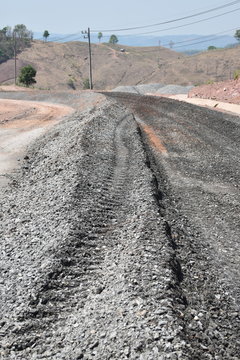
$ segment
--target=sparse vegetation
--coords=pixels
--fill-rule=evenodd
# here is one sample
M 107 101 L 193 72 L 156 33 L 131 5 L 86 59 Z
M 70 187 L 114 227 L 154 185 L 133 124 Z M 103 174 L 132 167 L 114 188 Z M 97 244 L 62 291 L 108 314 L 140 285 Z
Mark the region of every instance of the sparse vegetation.
M 116 35 L 112 34 L 109 40 L 109 43 L 114 44 L 118 43 L 118 39 Z
M 218 49 L 214 46 L 209 46 L 208 49 L 208 51 L 214 50 Z
M 240 42 L 240 29 L 239 29 L 237 30 L 236 31 L 234 36 L 238 42 Z
M 206 81 L 207 86 L 208 85 L 210 85 L 214 84 L 214 80 L 210 79 Z
M 236 69 L 238 70 L 235 70 L 233 76 L 234 80 L 238 80 L 240 77 L 240 69 Z
M 47 39 L 50 35 L 51 34 L 47 31 L 49 30 L 45 30 L 43 34 L 43 37 L 47 43 Z
M 35 77 L 37 72 L 31 65 L 28 65 L 22 68 L 19 76 L 18 79 L 19 84 L 20 84 L 24 85 L 28 87 L 33 84 L 36 83 Z
M 69 78 L 67 84 L 69 87 L 70 88 L 74 90 L 76 90 L 76 85 L 75 87 L 74 79 L 73 78 Z
M 104 43 L 101 38 L 102 45 L 92 44 L 92 48 L 94 53 L 93 70 L 94 85 L 95 89 L 111 89 L 118 85 L 133 84 L 139 83 L 143 78 L 150 82 L 156 82 L 168 84 L 177 83 L 182 85 L 186 82 L 193 84 L 205 84 L 210 79 L 215 82 L 229 79 L 233 79 L 234 70 L 239 69 L 240 45 L 233 49 L 226 49 L 211 51 L 206 51 L 193 57 L 187 56 L 165 48 L 161 48 L 160 54 L 158 46 L 147 49 L 139 47 L 126 47 L 126 56 L 121 56 L 120 50 L 123 45 Z M 67 85 L 70 77 L 77 89 L 83 89 L 83 80 L 88 77 L 89 66 L 88 57 L 88 44 L 79 42 L 59 43 L 52 42 L 51 46 L 47 46 L 43 41 L 34 41 L 31 46 L 17 55 L 17 69 L 30 64 L 36 69 L 41 69 L 41 72 L 37 71 L 37 83 L 35 86 L 44 88 L 46 87 L 63 89 L 72 88 L 72 84 Z M 14 77 L 14 65 L 12 61 L 0 65 L 0 82 L 4 83 L 13 81 Z M 88 83 L 84 88 L 89 88 Z M 42 53 L 45 56 L 38 56 Z M 107 38 L 107 42 L 111 34 Z
M 32 31 L 28 30 L 25 25 L 21 24 L 19 24 L 14 27 L 14 29 L 8 26 L 5 27 L 0 30 L 0 63 L 4 62 L 13 57 L 14 55 L 14 48 L 16 45 L 16 53 L 18 53 L 30 45 L 33 38 L 33 34 Z
M 83 89 L 85 90 L 90 89 L 90 82 L 88 78 L 85 78 L 83 81 Z
M 101 39 L 103 36 L 102 32 L 100 32 L 98 34 L 98 38 L 100 44 Z

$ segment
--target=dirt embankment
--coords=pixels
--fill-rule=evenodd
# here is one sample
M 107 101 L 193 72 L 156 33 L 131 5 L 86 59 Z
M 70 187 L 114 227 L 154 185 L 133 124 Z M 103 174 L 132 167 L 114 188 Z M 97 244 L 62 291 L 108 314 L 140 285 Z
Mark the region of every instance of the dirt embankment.
M 233 80 L 221 82 L 217 82 L 212 84 L 204 85 L 196 87 L 190 90 L 189 95 L 190 98 L 198 98 L 209 99 L 236 104 L 240 104 L 240 79 L 236 80 Z

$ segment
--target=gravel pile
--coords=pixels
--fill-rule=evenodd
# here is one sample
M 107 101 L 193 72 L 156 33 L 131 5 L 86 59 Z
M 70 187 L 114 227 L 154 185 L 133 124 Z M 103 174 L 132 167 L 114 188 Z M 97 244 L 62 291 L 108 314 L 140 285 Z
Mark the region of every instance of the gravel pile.
M 158 195 L 161 215 L 166 220 L 166 232 L 174 250 L 177 261 L 173 265 L 179 280 L 179 284 L 174 303 L 174 309 L 181 319 L 186 342 L 189 347 L 188 359 L 238 359 L 240 352 L 240 278 L 239 223 L 240 182 L 239 163 L 240 156 L 238 145 L 240 133 L 240 118 L 161 97 L 146 97 L 115 92 L 107 95 L 123 103 L 134 114 L 140 126 L 144 145 L 149 158 L 150 166 L 157 179 Z
M 171 85 L 166 85 L 162 84 L 158 83 L 160 84 L 147 84 L 132 86 L 119 86 L 112 91 L 117 92 L 126 92 L 144 95 L 147 94 L 160 94 L 169 95 L 184 94 L 188 94 L 188 92 L 194 87 L 192 86 Z
M 123 359 L 157 360 L 176 359 L 193 360 L 224 359 L 239 360 L 239 313 L 234 292 L 229 295 L 228 287 L 221 279 L 217 266 L 226 258 L 236 271 L 239 267 L 234 256 L 239 251 L 232 230 L 221 225 L 237 222 L 237 191 L 233 200 L 223 192 L 219 196 L 214 184 L 220 189 L 231 175 L 231 182 L 237 185 L 238 174 L 236 170 L 239 159 L 236 150 L 232 151 L 238 138 L 239 121 L 232 117 L 226 118 L 216 117 L 207 110 L 196 109 L 192 106 L 164 98 L 115 93 L 107 95 L 118 99 L 98 103 L 84 112 L 78 110 L 39 139 L 28 151 L 20 173 L 13 178 L 9 188 L 2 191 L 0 199 L 0 246 L 1 290 L 0 313 L 0 358 L 4 360 L 24 360 L 47 359 L 60 360 Z M 78 108 L 82 101 L 75 96 L 67 95 L 64 101 Z M 214 241 L 223 241 L 222 252 L 218 259 L 214 253 Z M 220 229 L 216 228 L 213 217 L 221 215 L 223 208 L 226 219 L 219 219 Z M 224 270 L 227 279 L 233 279 L 230 266 L 225 261 Z M 221 137 L 225 156 L 219 157 L 218 137 Z M 84 104 L 90 104 L 93 99 L 89 93 L 84 93 Z M 51 101 L 59 101 L 65 96 L 61 94 L 51 95 Z M 225 235 L 228 230 L 229 238 L 215 236 L 220 230 Z M 230 159 L 234 160 L 231 172 L 226 171 Z M 165 143 L 170 154 L 161 152 Z M 211 227 L 203 226 L 210 219 Z M 145 133 L 144 124 L 151 130 Z M 158 141 L 164 137 L 163 145 Z M 207 180 L 206 187 L 201 186 Z
M 0 235 L 2 240 L 1 245 L 1 359 L 106 359 L 173 359 L 188 353 L 188 347 L 181 334 L 183 329 L 174 309 L 174 299 L 178 285 L 178 278 L 173 264 L 177 264 L 172 247 L 165 230 L 165 224 L 160 215 L 157 197 L 156 180 L 150 168 L 140 138 L 137 125 L 130 114 L 118 105 L 110 103 L 84 113 L 76 113 L 50 131 L 46 136 L 39 139 L 29 151 L 20 174 L 12 182 L 11 187 L 2 194 L 0 211 L 1 221 Z
M 112 90 L 115 92 L 126 92 L 135 93 L 137 94 L 138 92 L 136 88 L 136 86 L 120 86 Z
M 188 93 L 193 87 L 194 86 L 189 86 L 173 85 L 169 84 L 171 85 L 166 85 L 157 90 L 156 93 L 157 94 L 175 95 L 180 94 L 188 94 Z

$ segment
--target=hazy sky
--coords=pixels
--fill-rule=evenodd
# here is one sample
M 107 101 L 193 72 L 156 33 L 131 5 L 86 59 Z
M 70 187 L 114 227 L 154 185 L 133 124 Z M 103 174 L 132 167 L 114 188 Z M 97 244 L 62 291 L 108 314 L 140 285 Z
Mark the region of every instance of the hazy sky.
M 42 32 L 46 29 L 51 33 L 62 33 L 67 34 L 76 33 L 89 28 L 98 30 L 111 29 L 116 29 L 143 26 L 166 21 L 190 15 L 233 2 L 230 0 L 225 1 L 207 0 L 196 1 L 190 0 L 84 0 L 13 0 L 9 1 L 1 0 L 1 15 L 0 26 L 1 28 L 7 25 L 12 26 L 21 23 L 25 24 L 27 28 L 35 32 Z M 235 28 L 240 28 L 240 0 L 234 5 L 203 15 L 164 25 L 131 31 L 111 32 L 117 35 L 133 34 L 131 33 L 140 34 L 152 31 L 161 30 L 159 33 L 148 34 L 153 36 L 185 34 L 214 34 L 227 30 Z M 182 25 L 227 12 L 237 9 L 239 10 L 214 19 L 176 29 L 168 29 L 171 27 Z M 227 31 L 232 35 L 234 31 Z

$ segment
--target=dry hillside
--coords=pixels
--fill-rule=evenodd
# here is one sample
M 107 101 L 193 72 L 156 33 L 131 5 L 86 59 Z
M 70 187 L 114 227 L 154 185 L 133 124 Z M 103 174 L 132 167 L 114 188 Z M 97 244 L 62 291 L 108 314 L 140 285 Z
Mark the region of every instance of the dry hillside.
M 148 83 L 156 83 L 189 85 L 193 85 L 205 83 L 211 80 L 225 80 L 230 78 L 235 70 L 240 67 L 239 61 L 240 55 L 240 47 L 234 49 L 209 51 L 195 56 L 187 56 L 165 48 L 159 47 L 130 47 L 124 46 L 125 52 L 121 52 L 122 45 L 98 44 L 92 44 L 93 80 L 95 89 L 110 89 L 122 85 L 132 85 Z M 40 41 L 34 41 L 32 47 L 27 49 L 18 56 L 18 69 L 26 64 L 32 64 L 37 70 L 37 83 L 36 87 L 47 89 L 68 89 L 72 83 L 77 89 L 82 89 L 84 80 L 88 77 L 89 70 L 88 47 L 86 43 L 80 42 L 58 43 L 44 43 Z M 13 60 L 9 60 L 8 62 L 0 65 L 0 83 L 12 83 L 14 75 L 14 65 Z
M 69 87 L 69 82 L 72 82 L 78 89 L 82 89 L 84 79 L 88 78 L 89 72 L 88 45 L 82 42 L 54 43 L 45 43 L 35 40 L 31 48 L 27 49 L 18 56 L 19 66 L 20 67 L 27 63 L 32 64 L 37 70 L 37 87 L 41 88 L 62 89 Z M 92 44 L 92 51 L 93 77 L 94 87 L 98 89 L 112 88 L 119 85 L 143 83 L 154 73 L 158 70 L 159 51 L 157 54 L 155 48 L 148 48 L 147 53 L 145 48 L 124 47 L 125 52 L 121 52 L 122 45 L 98 44 Z M 14 76 L 14 65 L 12 59 L 7 63 L 0 65 L 0 73 L 3 73 L 0 82 L 3 83 L 5 79 L 11 83 Z M 184 56 L 173 51 L 163 48 L 161 51 L 161 62 L 165 62 L 170 58 L 173 60 Z M 2 68 L 4 65 L 4 71 L 1 71 Z

